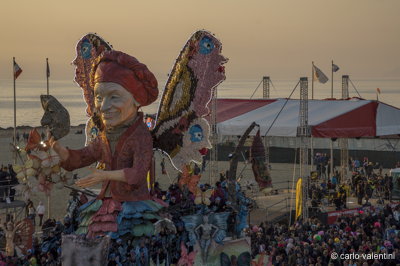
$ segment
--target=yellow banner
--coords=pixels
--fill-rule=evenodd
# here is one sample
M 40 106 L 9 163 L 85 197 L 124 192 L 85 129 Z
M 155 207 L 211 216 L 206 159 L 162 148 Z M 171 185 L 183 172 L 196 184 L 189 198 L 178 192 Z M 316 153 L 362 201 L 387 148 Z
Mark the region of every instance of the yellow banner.
M 296 220 L 302 213 L 302 178 L 299 178 L 297 182 L 296 189 Z

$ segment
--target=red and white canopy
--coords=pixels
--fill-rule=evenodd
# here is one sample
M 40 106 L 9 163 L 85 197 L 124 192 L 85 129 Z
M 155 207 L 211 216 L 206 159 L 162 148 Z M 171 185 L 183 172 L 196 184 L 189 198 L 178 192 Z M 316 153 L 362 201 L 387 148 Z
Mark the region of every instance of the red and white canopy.
M 346 100 L 309 100 L 308 107 L 309 112 L 308 117 L 308 124 L 311 126 L 312 136 L 317 137 L 340 138 L 369 137 L 395 135 L 400 134 L 400 109 L 394 107 L 377 101 L 365 100 L 357 98 L 353 98 Z M 260 100 L 230 99 L 218 99 L 217 106 L 217 130 L 219 135 L 241 135 L 253 121 L 260 125 L 261 134 L 264 135 L 275 119 L 282 107 L 285 103 L 287 99 L 264 99 Z M 299 120 L 300 100 L 290 99 L 276 120 L 269 132 L 267 136 L 296 136 L 297 128 L 299 124 Z M 255 130 L 251 133 L 255 134 Z

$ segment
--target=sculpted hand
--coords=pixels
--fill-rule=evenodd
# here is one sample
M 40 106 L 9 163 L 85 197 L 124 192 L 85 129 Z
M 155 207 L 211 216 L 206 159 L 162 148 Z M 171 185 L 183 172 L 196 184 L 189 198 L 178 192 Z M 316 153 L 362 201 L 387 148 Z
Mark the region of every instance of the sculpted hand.
M 93 172 L 91 173 L 85 177 L 78 180 L 75 184 L 80 187 L 83 188 L 89 187 L 101 182 L 105 181 L 107 178 L 107 172 L 102 170 L 100 170 L 93 168 L 88 168 Z
M 51 136 L 48 141 L 48 142 L 50 146 L 59 156 L 61 161 L 65 161 L 68 159 L 69 155 L 69 154 L 68 150 L 57 141 L 56 140 L 55 141 L 53 136 Z

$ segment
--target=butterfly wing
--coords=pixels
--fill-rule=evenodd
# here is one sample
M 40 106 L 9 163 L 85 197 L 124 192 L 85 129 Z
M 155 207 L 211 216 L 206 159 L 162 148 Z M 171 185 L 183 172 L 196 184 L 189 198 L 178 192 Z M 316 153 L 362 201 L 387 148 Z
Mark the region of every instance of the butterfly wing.
M 210 127 L 208 123 L 203 117 L 209 114 L 208 104 L 211 100 L 214 89 L 225 79 L 224 68 L 222 65 L 228 60 L 220 54 L 222 46 L 219 40 L 214 37 L 210 32 L 201 30 L 194 33 L 189 39 L 183 48 L 171 72 L 162 96 L 158 110 L 156 126 L 152 132 L 154 139 L 154 147 L 162 150 L 167 153 L 170 157 L 174 166 L 179 169 L 193 161 L 201 164 L 202 156 L 199 151 L 205 148 L 212 148 L 209 141 Z
M 32 222 L 30 219 L 26 218 L 23 220 L 19 221 L 16 225 L 16 230 L 14 236 L 14 244 L 21 250 L 23 254 L 26 254 L 27 250 L 32 248 L 32 236 L 34 231 L 34 227 Z
M 227 221 L 228 218 L 230 214 L 229 212 L 221 212 L 219 213 L 213 213 L 209 215 L 209 222 L 216 226 L 218 229 L 214 236 L 214 239 L 216 243 L 221 244 L 226 236 L 226 232 L 228 228 Z
M 93 33 L 88 33 L 79 40 L 76 46 L 76 57 L 73 62 L 76 68 L 74 81 L 82 88 L 83 92 L 84 99 L 87 105 L 86 111 L 89 116 L 93 116 L 94 106 L 93 89 L 90 83 L 90 75 L 92 70 L 92 66 L 97 56 L 104 51 L 108 50 L 112 50 L 112 46 L 101 37 Z
M 197 240 L 195 229 L 203 222 L 203 217 L 200 215 L 188 215 L 190 216 L 185 216 L 181 217 L 181 218 L 184 223 L 185 228 L 188 233 L 189 243 L 192 247 L 193 246 L 196 244 Z
M 88 33 L 79 40 L 76 46 L 76 57 L 73 62 L 75 66 L 75 82 L 82 88 L 84 99 L 87 105 L 86 112 L 89 117 L 90 117 L 86 124 L 85 132 L 86 134 L 86 146 L 99 134 L 99 118 L 94 111 L 94 91 L 90 82 L 90 78 L 93 64 L 98 56 L 104 51 L 112 50 L 112 46 L 102 38 L 96 34 L 92 33 Z

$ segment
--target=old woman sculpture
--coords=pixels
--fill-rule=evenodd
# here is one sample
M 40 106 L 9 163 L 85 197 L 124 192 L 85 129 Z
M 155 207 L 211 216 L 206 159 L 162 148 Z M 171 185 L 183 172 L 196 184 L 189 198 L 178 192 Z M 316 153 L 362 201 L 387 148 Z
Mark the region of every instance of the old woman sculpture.
M 137 59 L 122 52 L 116 51 L 106 51 L 97 58 L 91 74 L 91 83 L 94 89 L 95 115 L 99 118 L 97 126 L 101 129 L 98 136 L 87 146 L 82 149 L 76 150 L 67 149 L 52 138 L 50 143 L 61 159 L 61 166 L 65 169 L 70 171 L 87 166 L 97 162 L 97 169 L 93 169 L 91 174 L 77 181 L 76 185 L 85 188 L 102 182 L 102 187 L 97 201 L 92 202 L 82 210 L 83 218 L 80 229 L 83 233 L 88 232 L 90 236 L 102 235 L 108 232 L 126 233 L 123 228 L 117 227 L 127 213 L 131 212 L 136 202 L 141 202 L 148 207 L 147 211 L 157 210 L 158 206 L 151 199 L 147 182 L 147 174 L 150 168 L 152 156 L 152 138 L 150 133 L 143 121 L 143 114 L 137 111 L 139 107 L 148 105 L 155 101 L 158 95 L 157 80 L 144 64 L 140 63 Z

